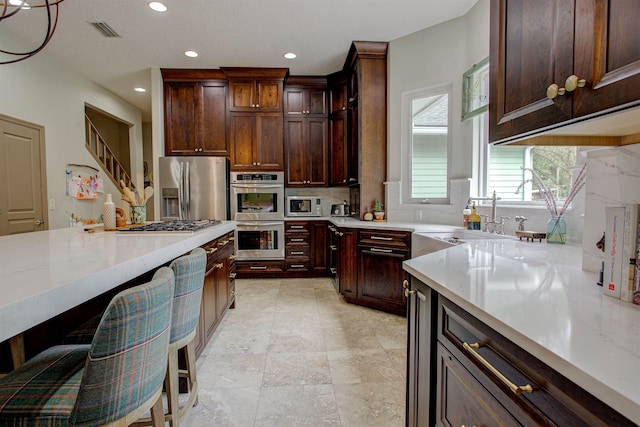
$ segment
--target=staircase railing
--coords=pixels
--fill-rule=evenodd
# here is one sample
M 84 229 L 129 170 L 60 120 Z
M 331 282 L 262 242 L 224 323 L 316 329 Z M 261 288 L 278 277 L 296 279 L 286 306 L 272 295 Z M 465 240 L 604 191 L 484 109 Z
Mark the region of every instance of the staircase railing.
M 129 175 L 107 144 L 89 118 L 85 114 L 86 132 L 86 147 L 93 156 L 103 167 L 107 175 L 116 186 L 118 188 L 120 188 L 120 180 L 123 180 L 128 187 L 133 189 L 135 187 Z

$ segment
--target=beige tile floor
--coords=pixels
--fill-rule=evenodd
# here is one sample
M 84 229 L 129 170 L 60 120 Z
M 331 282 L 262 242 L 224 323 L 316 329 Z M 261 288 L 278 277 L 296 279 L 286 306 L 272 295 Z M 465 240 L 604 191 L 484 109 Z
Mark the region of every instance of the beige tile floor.
M 236 309 L 229 312 L 197 362 L 197 369 L 200 386 L 199 402 L 181 425 L 188 427 L 213 426 L 352 426 L 383 427 L 404 426 L 406 358 L 406 318 L 345 303 L 328 278 L 315 279 L 245 279 L 236 281 Z

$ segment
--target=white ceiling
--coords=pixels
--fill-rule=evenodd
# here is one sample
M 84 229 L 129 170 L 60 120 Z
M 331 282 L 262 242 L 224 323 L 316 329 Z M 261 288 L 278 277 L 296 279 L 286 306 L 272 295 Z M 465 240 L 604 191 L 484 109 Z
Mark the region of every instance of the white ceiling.
M 132 91 L 135 86 L 150 87 L 150 68 L 289 67 L 291 75 L 326 75 L 341 69 L 352 40 L 390 41 L 439 23 L 465 14 L 478 0 L 163 0 L 170 10 L 164 13 L 154 12 L 146 6 L 147 0 L 65 0 L 59 6 L 60 15 L 57 30 L 44 51 L 140 108 L 145 121 L 151 121 L 151 96 L 149 91 L 143 94 Z M 2 43 L 2 31 L 8 31 L 35 44 L 44 32 L 45 14 L 43 9 L 32 9 L 0 22 L 0 48 L 7 49 Z M 92 26 L 90 22 L 105 22 L 119 34 L 120 38 L 106 38 Z M 184 50 L 196 50 L 201 55 L 194 59 L 184 57 Z M 290 50 L 299 56 L 293 61 L 286 60 L 281 56 Z

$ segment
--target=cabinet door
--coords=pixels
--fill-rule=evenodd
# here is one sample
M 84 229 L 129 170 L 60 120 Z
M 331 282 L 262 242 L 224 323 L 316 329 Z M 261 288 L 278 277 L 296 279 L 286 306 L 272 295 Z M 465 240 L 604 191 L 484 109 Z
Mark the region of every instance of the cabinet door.
M 231 80 L 229 83 L 229 111 L 255 111 L 255 106 L 257 98 L 255 82 L 254 80 Z
M 512 0 L 491 0 L 490 35 L 490 101 L 489 108 L 490 138 L 492 142 L 568 120 L 572 117 L 572 104 L 570 95 L 558 96 L 554 99 L 547 98 L 547 88 L 554 83 L 563 88 L 566 79 L 573 71 L 574 0 L 540 0 L 534 1 Z
M 345 81 L 344 83 L 338 84 L 331 88 L 330 113 L 334 113 L 340 111 L 346 111 L 347 107 L 347 85 Z
M 347 144 L 347 115 L 346 111 L 339 111 L 336 113 L 332 114 L 330 121 L 331 130 L 330 137 L 330 172 L 329 185 L 334 186 L 343 186 L 347 184 L 347 171 L 348 163 L 346 142 Z
M 307 89 L 306 104 L 307 104 L 306 111 L 309 116 L 326 117 L 327 115 L 327 94 L 326 90 L 322 89 Z
M 228 256 L 219 260 L 216 265 L 216 297 L 218 321 L 221 321 L 224 314 L 229 304 L 229 300 L 230 296 L 229 291 L 229 263 Z
M 200 112 L 199 119 L 201 132 L 199 141 L 200 141 L 201 154 L 215 156 L 229 156 L 230 153 L 226 131 L 227 91 L 227 85 L 224 81 L 217 83 L 203 83 L 201 86 L 201 103 L 202 107 Z
M 339 291 L 348 301 L 356 298 L 357 294 L 356 286 L 357 280 L 357 230 L 353 229 L 343 228 L 337 230 L 340 236 L 339 241 L 337 271 Z
M 327 269 L 329 264 L 329 257 L 328 253 L 329 247 L 329 236 L 327 223 L 323 221 L 310 222 L 311 232 L 311 237 L 310 241 L 311 245 L 310 251 L 311 265 L 311 270 L 316 273 L 323 275 L 327 273 Z
M 578 0 L 576 10 L 575 69 L 573 75 L 586 80 L 586 87 L 576 89 L 572 95 L 574 102 L 573 108 L 574 118 L 630 103 L 637 104 L 640 100 L 640 27 L 637 20 L 640 15 L 640 3 L 636 0 Z
M 256 115 L 256 154 L 254 158 L 259 169 L 274 170 L 284 170 L 284 151 L 283 128 L 283 117 L 281 113 L 260 113 Z
M 432 375 L 435 376 L 430 367 L 431 361 L 431 351 L 433 316 L 431 290 L 425 285 L 415 279 L 411 279 L 411 289 L 413 293 L 408 299 L 407 305 L 408 315 L 408 359 L 407 392 L 407 427 L 418 427 L 430 425 L 430 400 L 433 390 L 431 379 Z
M 356 61 L 350 81 L 350 88 L 348 104 L 348 122 L 347 127 L 348 131 L 347 150 L 347 159 L 348 163 L 347 172 L 347 181 L 348 185 L 357 184 L 359 180 L 360 159 L 359 158 L 360 151 L 359 147 L 360 141 L 360 124 L 358 91 L 359 67 Z
M 257 92 L 258 96 L 256 100 L 256 108 L 262 111 L 277 111 L 282 112 L 282 81 L 264 81 L 258 80 L 256 83 Z
M 357 296 L 359 303 L 400 315 L 406 315 L 406 305 L 403 286 L 403 281 L 408 279 L 408 274 L 402 270 L 402 261 L 409 258 L 409 251 L 399 251 L 392 249 L 360 246 L 359 251 L 359 262 L 357 286 Z
M 196 144 L 199 135 L 195 120 L 198 107 L 196 85 L 192 83 L 171 82 L 164 85 L 165 97 L 165 155 L 191 155 L 195 154 Z
M 306 184 L 307 176 L 306 154 L 305 131 L 306 120 L 302 117 L 297 118 L 286 118 L 284 126 L 285 135 L 286 163 L 286 186 L 298 186 L 302 187 Z
M 231 113 L 228 121 L 229 131 L 229 137 L 231 152 L 231 168 L 240 169 L 255 169 L 256 165 L 254 150 L 254 142 L 256 138 L 256 115 L 253 113 Z
M 437 378 L 438 390 L 436 406 L 436 426 L 445 426 L 473 425 L 498 426 L 537 425 L 531 421 L 522 424 L 509 413 L 494 396 L 489 393 L 464 367 L 459 361 L 440 344 L 437 344 Z M 505 398 L 505 403 L 509 402 Z
M 202 309 L 204 332 L 205 342 L 207 342 L 213 334 L 218 319 L 217 306 L 217 276 L 215 267 L 210 264 L 207 268 L 205 275 L 202 298 L 202 303 L 203 311 Z
M 305 101 L 305 94 L 306 90 L 303 88 L 299 88 L 293 87 L 291 88 L 286 88 L 284 91 L 284 112 L 285 116 L 296 117 L 296 116 L 300 117 L 304 116 L 306 110 Z
M 306 137 L 307 141 L 307 150 L 306 154 L 307 158 L 308 170 L 307 185 L 314 186 L 326 186 L 328 173 L 328 119 L 321 117 L 309 117 L 306 121 L 307 125 L 306 127 L 307 133 Z

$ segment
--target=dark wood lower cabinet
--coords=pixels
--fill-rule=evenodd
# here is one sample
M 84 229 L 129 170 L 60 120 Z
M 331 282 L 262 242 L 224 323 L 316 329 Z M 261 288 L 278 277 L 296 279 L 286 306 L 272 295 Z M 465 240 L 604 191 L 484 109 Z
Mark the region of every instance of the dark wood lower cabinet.
M 232 232 L 202 246 L 207 252 L 207 264 L 202 297 L 200 321 L 196 335 L 195 345 L 196 355 L 200 355 L 213 335 L 228 309 L 235 307 L 235 263 L 234 259 L 235 250 L 234 233 Z
M 495 426 L 632 426 L 637 425 L 520 347 L 461 308 L 435 292 L 419 280 L 412 278 L 410 285 L 408 337 L 407 404 L 407 426 L 433 426 L 487 425 Z M 531 386 L 531 393 L 525 389 L 514 392 L 514 386 Z

